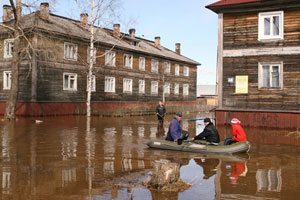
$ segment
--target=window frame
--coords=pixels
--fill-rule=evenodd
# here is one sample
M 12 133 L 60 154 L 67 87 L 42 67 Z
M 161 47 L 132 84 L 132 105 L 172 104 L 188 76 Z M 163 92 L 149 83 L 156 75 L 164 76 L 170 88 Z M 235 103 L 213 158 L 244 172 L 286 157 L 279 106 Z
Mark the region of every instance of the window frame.
M 93 55 L 94 53 L 93 58 L 93 64 L 96 64 L 96 60 L 97 56 L 96 57 L 97 53 L 97 50 L 94 46 L 94 48 Z M 90 46 L 88 46 L 87 51 L 87 63 L 90 64 L 90 58 L 89 60 L 90 50 Z
M 105 76 L 104 83 L 104 92 L 111 93 L 115 93 L 115 88 L 116 84 L 115 77 L 107 76 Z M 107 81 L 109 81 L 107 80 L 112 81 L 113 86 L 109 86 L 112 88 L 108 88 L 107 85 Z M 110 82 L 109 84 L 111 84 Z
M 4 42 L 4 53 L 3 57 L 7 59 L 10 58 L 14 57 L 13 56 L 13 55 L 14 39 L 5 39 Z M 7 53 L 8 51 L 8 55 Z
M 159 61 L 156 59 L 151 59 L 151 72 L 158 73 L 158 71 Z
M 284 12 L 282 11 L 276 11 L 272 12 L 260 12 L 258 15 L 258 39 L 259 41 L 270 40 L 283 40 L 284 38 Z M 274 17 L 277 16 L 279 17 L 279 35 L 274 35 L 273 32 L 273 17 Z M 265 35 L 264 30 L 265 32 L 265 27 L 264 20 L 265 18 L 269 18 L 271 19 L 270 24 L 270 35 Z
M 258 89 L 261 90 L 282 90 L 283 88 L 283 63 L 282 61 L 280 62 L 259 62 L 258 65 Z M 278 71 L 279 75 L 278 74 L 279 82 L 279 87 L 273 87 L 272 84 L 272 74 L 271 67 L 275 67 L 273 66 L 277 66 L 279 67 Z M 269 81 L 270 86 L 268 87 L 263 86 L 264 79 L 263 74 L 263 66 L 266 66 L 269 65 Z
M 131 68 L 132 70 L 133 66 L 133 55 L 129 54 L 124 54 L 123 57 L 123 66 L 126 68 Z M 128 60 L 129 58 L 129 62 Z
M 141 71 L 145 71 L 145 65 L 146 61 L 145 57 L 139 57 L 139 70 Z M 144 61 L 141 61 L 142 60 Z
M 132 93 L 133 81 L 132 79 L 127 78 L 123 78 L 123 93 Z M 129 85 L 126 84 L 130 83 L 129 84 Z
M 116 52 L 114 51 L 106 50 L 105 53 L 105 65 L 107 66 L 111 66 L 115 67 L 116 65 Z M 111 57 L 113 58 L 110 58 Z
M 189 67 L 188 66 L 184 66 L 183 71 L 183 75 L 185 76 L 189 76 Z
M 171 67 L 171 66 L 170 62 L 165 61 L 164 64 L 164 74 L 170 75 Z
M 174 69 L 175 67 L 174 71 L 175 70 L 174 74 L 176 75 L 174 76 L 180 76 L 180 65 L 179 64 L 175 64 L 175 65 Z
M 96 75 L 93 74 L 92 76 L 91 85 L 91 92 L 96 92 Z M 87 92 L 88 90 L 88 74 L 87 76 Z
M 145 94 L 145 80 L 139 80 L 139 94 Z M 142 89 L 141 87 L 142 85 Z
M 157 96 L 158 92 L 158 81 L 151 81 L 151 94 L 156 94 Z M 155 89 L 154 91 L 154 87 L 156 87 Z
M 174 95 L 179 95 L 179 91 L 180 87 L 179 83 L 174 83 Z
M 10 90 L 11 88 L 11 78 L 12 74 L 11 76 L 11 71 L 3 71 L 3 90 Z
M 189 94 L 189 84 L 183 84 L 183 96 L 188 96 Z
M 170 89 L 171 91 L 170 87 L 171 89 L 171 84 L 169 82 L 165 82 L 164 86 L 163 90 L 164 88 L 164 94 L 170 94 Z
M 75 73 L 64 72 L 63 75 L 63 90 L 68 91 L 77 91 L 77 74 Z M 68 76 L 68 85 L 69 86 L 65 87 L 66 85 L 65 80 L 65 76 Z M 74 80 L 74 84 L 73 82 L 74 87 L 71 88 L 70 85 L 71 87 L 71 82 L 69 81 Z M 71 76 L 75 76 L 73 78 L 69 77 Z
M 66 60 L 77 61 L 78 47 L 78 45 L 73 43 L 65 42 L 64 43 L 64 59 Z M 69 54 L 70 57 L 66 56 L 68 55 L 67 52 L 72 50 L 70 49 L 71 48 L 67 49 L 68 46 L 73 47 L 75 51 L 72 53 L 75 54 L 71 57 Z

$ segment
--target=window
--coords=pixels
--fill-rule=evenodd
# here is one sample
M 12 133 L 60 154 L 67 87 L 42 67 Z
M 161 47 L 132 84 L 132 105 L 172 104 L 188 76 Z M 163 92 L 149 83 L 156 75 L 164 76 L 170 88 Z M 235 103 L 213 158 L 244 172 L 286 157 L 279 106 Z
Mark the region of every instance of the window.
M 124 67 L 131 68 L 132 68 L 133 64 L 133 56 L 132 55 L 124 54 Z
M 91 84 L 91 91 L 94 92 L 96 91 L 96 76 L 94 75 L 92 75 Z M 88 90 L 88 75 L 87 77 L 87 92 Z
M 179 94 L 179 84 L 178 83 L 174 83 L 174 94 L 177 95 Z
M 63 73 L 63 90 L 77 90 L 77 74 L 73 73 Z
M 282 78 L 283 72 L 283 64 L 282 62 L 280 63 L 259 63 L 259 75 L 258 79 L 259 83 L 259 89 L 282 89 L 283 87 L 283 82 Z
M 151 62 L 151 72 L 158 72 L 158 60 L 154 59 L 152 59 Z
M 164 93 L 166 94 L 170 94 L 170 83 L 169 82 L 165 82 L 164 87 Z
M 74 60 L 77 61 L 77 45 L 75 44 L 65 42 L 64 45 L 64 59 L 70 60 Z
M 258 21 L 259 27 L 258 26 L 259 29 L 258 38 L 259 40 L 276 39 L 283 39 L 283 11 L 278 11 L 280 12 L 269 12 L 259 13 L 259 23 Z
M 3 74 L 3 89 L 6 90 L 10 90 L 11 88 L 11 71 L 4 71 Z
M 183 84 L 183 95 L 187 96 L 188 94 L 189 96 L 189 85 L 187 84 Z
M 11 58 L 13 57 L 13 53 L 14 39 L 5 39 L 4 42 L 4 58 Z
M 123 81 L 123 93 L 132 93 L 132 79 L 130 79 L 124 78 Z
M 145 93 L 145 80 L 139 80 L 139 93 Z
M 180 75 L 180 71 L 179 64 L 175 64 L 175 76 L 179 76 Z
M 95 47 L 93 50 L 93 57 L 92 57 L 94 65 L 96 62 L 96 56 L 97 50 Z M 91 48 L 89 46 L 87 49 L 87 63 L 90 63 L 90 52 Z
M 189 67 L 185 66 L 184 65 L 183 74 L 185 76 L 189 76 Z
M 158 94 L 158 82 L 156 81 L 151 81 L 151 94 Z
M 145 58 L 143 57 L 139 57 L 139 68 L 141 71 L 145 71 Z
M 116 56 L 114 51 L 112 51 L 106 50 L 105 57 L 105 65 L 111 66 L 115 66 L 115 56 Z
M 115 92 L 115 77 L 105 77 L 105 87 L 104 92 Z
M 170 74 L 170 63 L 168 62 L 164 62 L 164 73 L 166 74 Z

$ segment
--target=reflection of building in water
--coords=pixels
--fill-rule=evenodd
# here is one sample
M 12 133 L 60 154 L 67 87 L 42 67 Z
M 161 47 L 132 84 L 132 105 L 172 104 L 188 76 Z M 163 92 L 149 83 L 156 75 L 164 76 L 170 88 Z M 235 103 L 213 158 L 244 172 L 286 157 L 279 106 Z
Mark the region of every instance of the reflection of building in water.
M 257 190 L 258 192 L 263 191 L 267 191 L 280 192 L 281 190 L 282 179 L 281 178 L 281 170 L 279 169 L 258 169 L 256 173 L 257 186 Z
M 2 157 L 3 161 L 5 161 L 9 162 L 10 160 L 10 142 L 9 131 L 5 129 L 1 132 L 2 136 Z
M 140 137 L 144 137 L 145 130 L 144 126 L 140 126 L 139 128 L 138 126 L 138 136 Z
M 9 167 L 3 167 L 2 170 L 2 193 L 5 194 L 11 194 L 12 190 L 11 185 L 11 168 Z
M 132 136 L 133 130 L 132 132 L 132 127 L 130 126 L 124 126 L 122 129 L 122 134 L 125 136 Z
M 157 129 L 156 125 L 155 127 L 152 127 L 154 126 L 150 127 L 150 138 L 156 138 Z
M 76 168 L 72 168 L 68 169 L 62 169 L 62 187 L 64 187 L 68 186 L 68 185 L 76 182 Z
M 114 158 L 115 151 L 115 147 L 116 141 L 115 137 L 114 137 L 117 132 L 115 127 L 111 127 L 113 128 L 105 128 L 104 131 L 104 135 L 105 135 L 103 139 L 104 141 L 104 158 L 103 171 L 104 175 L 112 175 L 115 173 L 114 166 L 115 156 Z
M 76 129 L 72 129 L 74 130 L 63 130 L 61 134 L 62 153 L 63 159 L 64 160 L 66 160 L 70 158 L 74 158 L 77 157 L 77 152 L 78 140 L 77 136 L 78 134 L 78 130 Z

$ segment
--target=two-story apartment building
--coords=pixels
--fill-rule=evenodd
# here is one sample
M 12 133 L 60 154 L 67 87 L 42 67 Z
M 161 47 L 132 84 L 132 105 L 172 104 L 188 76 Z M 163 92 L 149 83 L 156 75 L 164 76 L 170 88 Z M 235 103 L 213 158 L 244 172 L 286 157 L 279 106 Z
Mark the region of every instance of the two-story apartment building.
M 128 34 L 120 33 L 120 24 L 114 24 L 113 30 L 98 27 L 94 27 L 95 49 L 93 59 L 92 95 L 91 100 L 92 114 L 98 115 L 121 115 L 125 113 L 136 114 L 153 113 L 155 105 L 164 96 L 169 108 L 183 106 L 193 107 L 196 103 L 196 75 L 198 62 L 181 55 L 180 50 L 180 43 L 175 43 L 175 51 L 171 51 L 160 44 L 160 37 L 155 37 L 154 42 L 135 36 L 136 29 L 130 29 Z M 39 11 L 23 16 L 21 20 L 23 30 L 32 48 L 28 48 L 29 57 L 25 55 L 20 65 L 19 86 L 17 115 L 27 115 L 42 116 L 49 115 L 82 114 L 86 113 L 87 77 L 89 64 L 90 38 L 88 15 L 84 13 L 80 15 L 80 20 L 75 20 L 49 13 L 49 3 L 42 3 Z M 14 40 L 11 31 L 0 26 L 0 80 L 3 85 L 0 89 L 0 114 L 4 114 L 5 102 L 10 91 L 11 79 L 11 64 Z M 3 10 L 3 24 L 10 26 L 13 20 L 10 6 L 4 5 Z M 22 41 L 26 48 L 27 41 Z
M 221 0 L 205 7 L 218 14 L 218 62 L 217 66 L 218 80 L 218 100 L 219 107 L 216 112 L 217 124 L 224 124 L 229 123 L 232 117 L 239 117 L 245 126 L 253 126 L 281 128 L 300 128 L 300 1 L 296 0 Z

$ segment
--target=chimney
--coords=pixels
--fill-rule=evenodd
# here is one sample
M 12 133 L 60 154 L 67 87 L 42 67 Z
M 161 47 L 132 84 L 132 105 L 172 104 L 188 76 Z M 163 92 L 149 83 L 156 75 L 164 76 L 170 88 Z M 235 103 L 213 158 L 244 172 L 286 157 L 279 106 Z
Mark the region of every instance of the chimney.
M 88 22 L 88 14 L 86 13 L 81 13 L 80 16 L 80 22 L 82 26 L 86 26 Z
M 160 37 L 155 37 L 155 47 L 160 48 Z
M 113 36 L 117 38 L 121 37 L 120 36 L 120 24 L 114 24 L 113 27 Z
M 133 28 L 131 29 L 129 29 L 129 34 L 131 38 L 135 38 L 135 34 L 136 30 Z
M 10 5 L 3 5 L 3 22 L 6 22 L 12 19 L 13 17 L 12 13 L 12 9 Z
M 180 51 L 180 45 L 182 44 L 178 43 L 175 43 L 175 51 L 179 56 L 181 52 Z
M 45 2 L 44 2 L 40 4 L 40 17 L 43 19 L 48 20 L 49 18 L 49 3 Z

